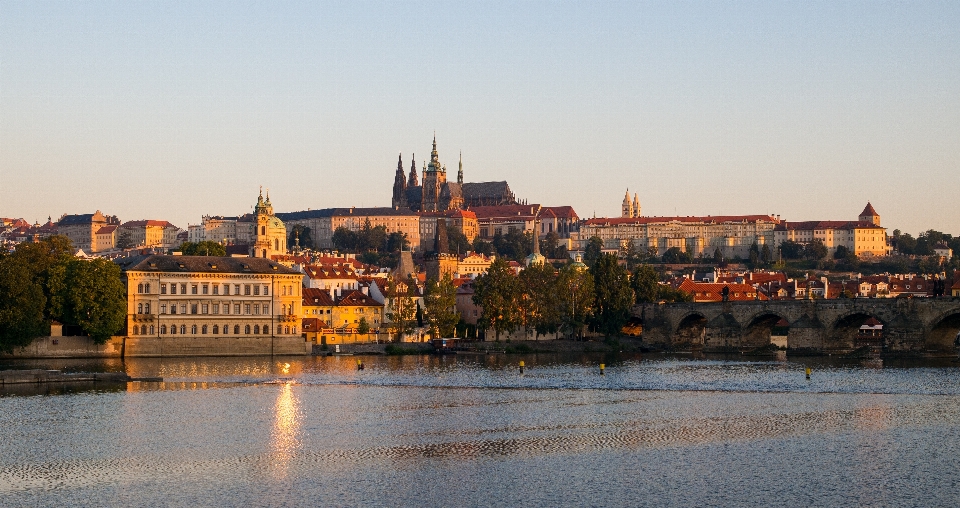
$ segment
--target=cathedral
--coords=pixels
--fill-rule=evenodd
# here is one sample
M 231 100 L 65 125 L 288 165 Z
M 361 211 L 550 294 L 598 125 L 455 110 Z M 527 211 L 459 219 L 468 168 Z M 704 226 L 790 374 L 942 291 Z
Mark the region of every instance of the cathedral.
M 424 164 L 421 176 L 418 181 L 415 157 L 411 158 L 409 177 L 404 173 L 402 155 L 398 160 L 393 191 L 392 206 L 396 209 L 404 208 L 419 212 L 440 212 L 449 210 L 466 209 L 476 206 L 497 206 L 518 204 L 506 181 L 473 183 L 464 183 L 462 154 L 460 159 L 456 182 L 447 181 L 447 167 L 440 164 L 435 135 L 430 161 Z

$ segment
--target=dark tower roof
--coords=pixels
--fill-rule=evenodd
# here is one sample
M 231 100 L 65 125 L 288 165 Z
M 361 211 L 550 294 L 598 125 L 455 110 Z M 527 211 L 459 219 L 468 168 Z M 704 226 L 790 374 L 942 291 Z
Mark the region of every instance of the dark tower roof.
M 415 154 L 412 154 L 411 165 L 407 187 L 415 187 L 419 186 L 416 164 L 415 159 Z
M 860 216 L 879 216 L 879 215 L 872 206 L 872 205 L 869 201 Z

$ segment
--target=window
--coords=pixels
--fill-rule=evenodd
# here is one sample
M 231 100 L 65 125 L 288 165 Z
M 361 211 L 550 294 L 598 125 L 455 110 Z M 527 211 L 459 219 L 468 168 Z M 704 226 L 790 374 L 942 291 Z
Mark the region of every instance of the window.
M 155 327 L 154 325 L 150 325 L 149 330 L 150 335 L 153 335 L 155 332 Z
M 194 295 L 198 294 L 198 285 L 196 284 L 192 284 L 191 287 L 191 294 L 195 294 Z
M 253 293 L 255 296 L 259 296 L 260 292 L 260 286 L 258 285 L 254 285 L 253 288 Z
M 181 325 L 180 328 L 180 333 L 182 334 L 186 334 L 186 325 Z
M 251 329 L 250 325 L 245 325 L 244 329 L 244 333 L 246 334 L 250 334 L 251 333 Z
M 177 334 L 177 326 L 175 325 L 171 325 L 170 332 L 170 334 Z
M 244 285 L 244 295 L 245 295 L 249 296 L 251 293 L 251 287 L 248 283 L 247 285 Z
M 259 335 L 260 331 L 259 329 L 259 325 L 254 325 L 253 333 Z
M 263 314 L 269 314 L 269 304 L 263 304 L 262 306 L 262 310 Z
M 142 314 L 143 312 L 143 304 L 141 303 L 139 303 L 137 309 L 137 314 Z
M 191 314 L 198 314 L 198 304 L 191 304 Z
M 170 314 L 177 314 L 177 308 L 176 304 L 171 304 L 170 307 Z
M 290 332 L 290 328 L 289 326 L 285 326 L 284 328 L 284 332 L 285 334 L 289 334 Z
M 208 330 L 208 329 L 207 325 L 202 325 L 201 332 L 203 334 L 207 334 Z
M 137 325 L 134 325 L 131 336 L 132 335 L 137 335 L 139 329 Z
M 240 286 L 239 284 L 235 284 L 234 287 L 234 295 L 239 295 L 240 293 Z
M 202 304 L 201 307 L 201 313 L 204 314 L 208 314 L 209 312 L 209 305 L 207 304 Z
M 145 283 L 144 286 L 144 292 L 148 294 L 150 293 L 150 283 Z
M 165 284 L 161 284 L 160 287 L 160 294 L 167 294 L 167 285 Z
M 234 314 L 240 314 L 240 304 L 234 304 Z
M 255 315 L 259 315 L 260 313 L 260 308 L 259 304 L 254 304 L 253 307 L 253 314 Z
M 145 314 L 151 314 L 151 304 L 148 302 L 144 304 Z
M 234 333 L 235 335 L 239 335 L 240 333 L 240 329 L 239 325 L 234 325 Z
M 282 286 L 281 289 L 282 289 L 281 294 L 282 296 L 286 296 L 287 294 L 286 290 L 286 286 Z
M 213 295 L 218 295 L 219 293 L 219 284 L 214 284 L 212 290 L 213 288 Z
M 214 314 L 219 314 L 220 305 L 218 304 L 213 304 L 212 307 L 213 307 L 212 312 Z
M 142 294 L 144 291 L 144 287 L 143 283 L 139 283 L 141 284 L 138 284 L 138 290 L 137 292 Z
M 249 315 L 251 314 L 251 305 L 249 304 L 244 304 L 244 314 Z
M 219 334 L 219 325 L 213 325 L 212 329 L 212 333 L 215 335 Z
M 262 331 L 263 329 L 263 334 L 265 334 L 265 335 L 270 333 L 269 330 L 269 325 L 263 325 Z
M 175 284 L 171 284 L 170 286 L 171 292 L 170 294 L 177 294 L 177 285 Z
M 186 314 L 186 304 L 181 304 L 180 307 L 180 313 L 182 314 Z
M 269 286 L 265 285 L 264 285 L 263 288 L 263 295 L 267 296 L 270 293 L 268 292 Z
M 206 295 L 209 294 L 209 284 L 202 284 L 202 288 L 201 290 L 202 294 Z
M 161 325 L 160 328 L 160 333 L 162 334 L 166 334 L 167 332 L 167 326 L 165 325 Z
M 181 294 L 187 294 L 186 284 L 185 283 L 181 283 L 183 284 L 180 284 L 180 290 Z
M 287 306 L 286 304 L 282 304 L 282 315 L 287 315 Z

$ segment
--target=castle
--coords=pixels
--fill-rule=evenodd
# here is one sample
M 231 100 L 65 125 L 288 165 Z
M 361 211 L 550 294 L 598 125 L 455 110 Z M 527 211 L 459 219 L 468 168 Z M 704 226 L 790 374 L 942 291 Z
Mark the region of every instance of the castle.
M 467 209 L 476 206 L 497 206 L 518 204 L 506 181 L 471 183 L 464 183 L 462 155 L 460 159 L 456 182 L 447 181 L 447 167 L 440 163 L 437 149 L 436 136 L 434 136 L 430 162 L 423 166 L 422 176 L 419 184 L 418 179 L 415 157 L 411 158 L 409 177 L 404 173 L 402 155 L 398 159 L 393 190 L 392 207 L 396 209 L 408 209 L 418 212 L 431 212 Z

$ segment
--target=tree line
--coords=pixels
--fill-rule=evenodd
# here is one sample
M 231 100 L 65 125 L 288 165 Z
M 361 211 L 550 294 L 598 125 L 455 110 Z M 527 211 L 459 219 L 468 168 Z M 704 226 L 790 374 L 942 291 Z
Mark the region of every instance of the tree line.
M 82 260 L 72 257 L 73 247 L 69 239 L 63 236 L 53 236 L 36 243 L 20 243 L 12 253 L 0 252 L 0 351 L 8 352 L 30 344 L 33 339 L 48 335 L 51 321 L 57 321 L 65 325 L 79 327 L 97 343 L 103 343 L 112 335 L 123 329 L 126 316 L 126 292 L 118 265 L 104 259 Z

